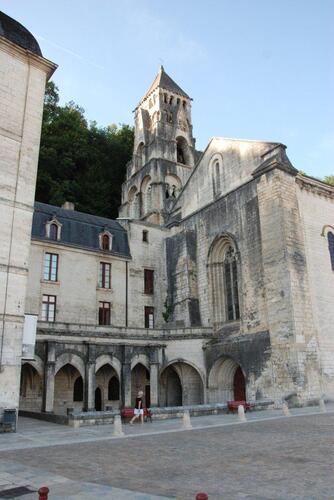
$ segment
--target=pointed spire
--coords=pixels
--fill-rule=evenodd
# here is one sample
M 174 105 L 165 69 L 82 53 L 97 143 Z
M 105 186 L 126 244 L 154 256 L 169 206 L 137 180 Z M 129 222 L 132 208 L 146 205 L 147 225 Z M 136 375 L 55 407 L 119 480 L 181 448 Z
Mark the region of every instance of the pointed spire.
M 163 89 L 168 90 L 188 99 L 190 98 L 172 79 L 166 72 L 162 64 L 161 63 L 159 71 L 150 87 L 143 97 L 138 105 L 139 106 L 155 89 L 159 87 Z

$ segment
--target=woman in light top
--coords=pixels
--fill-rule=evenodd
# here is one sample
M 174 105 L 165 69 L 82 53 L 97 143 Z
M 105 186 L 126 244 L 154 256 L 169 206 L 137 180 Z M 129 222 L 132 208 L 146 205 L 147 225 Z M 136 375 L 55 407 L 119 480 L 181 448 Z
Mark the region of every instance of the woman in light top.
M 142 399 L 143 395 L 143 391 L 139 391 L 137 395 L 136 402 L 135 401 L 134 415 L 130 422 L 130 425 L 133 425 L 133 422 L 140 416 L 142 425 L 144 422 L 144 416 L 143 401 Z

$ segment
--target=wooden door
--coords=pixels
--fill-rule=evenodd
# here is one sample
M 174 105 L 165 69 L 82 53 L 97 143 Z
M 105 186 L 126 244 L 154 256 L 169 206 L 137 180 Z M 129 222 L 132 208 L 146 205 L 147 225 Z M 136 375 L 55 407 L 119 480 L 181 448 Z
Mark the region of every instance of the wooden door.
M 237 401 L 244 401 L 246 400 L 245 379 L 245 378 L 242 371 L 240 367 L 238 367 L 235 373 L 234 378 L 234 400 Z

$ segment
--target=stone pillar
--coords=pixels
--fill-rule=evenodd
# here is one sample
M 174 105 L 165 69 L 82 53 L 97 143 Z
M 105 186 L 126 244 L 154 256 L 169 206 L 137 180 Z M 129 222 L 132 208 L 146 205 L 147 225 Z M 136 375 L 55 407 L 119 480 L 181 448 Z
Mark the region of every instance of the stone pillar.
M 84 407 L 85 411 L 95 411 L 95 390 L 96 386 L 95 373 L 95 362 L 87 362 L 85 368 L 85 382 Z
M 126 362 L 122 364 L 122 376 L 121 385 L 122 401 L 122 405 L 125 407 L 131 407 L 131 364 L 130 362 Z
M 43 410 L 44 411 L 49 413 L 53 412 L 54 406 L 54 397 L 55 375 L 55 344 L 48 341 L 47 348 L 47 359 L 45 365 L 45 369 L 44 376 L 45 374 L 44 385 Z
M 86 356 L 85 369 L 84 392 L 84 411 L 95 411 L 95 387 L 96 389 L 95 373 L 96 363 L 95 365 L 96 355 L 96 346 L 87 342 L 86 345 Z
M 157 362 L 151 362 L 150 365 L 150 395 L 151 407 L 155 407 L 159 405 L 159 400 L 158 396 L 159 392 L 159 363 Z

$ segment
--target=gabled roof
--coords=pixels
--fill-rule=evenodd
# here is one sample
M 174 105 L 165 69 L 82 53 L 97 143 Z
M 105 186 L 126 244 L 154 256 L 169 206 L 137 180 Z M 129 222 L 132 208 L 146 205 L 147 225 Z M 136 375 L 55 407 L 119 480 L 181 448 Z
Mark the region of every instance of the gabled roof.
M 140 104 L 158 87 L 175 93 L 188 99 L 190 98 L 174 81 L 165 71 L 163 66 L 161 65 L 158 73 L 150 87 L 144 96 L 141 100 L 139 104 Z
M 0 36 L 1 36 L 21 47 L 30 51 L 39 56 L 42 56 L 42 53 L 38 43 L 33 35 L 22 25 L 18 22 L 7 15 L 4 12 L 0 11 Z
M 85 248 L 96 251 L 100 251 L 99 242 L 99 234 L 104 231 L 107 231 L 113 235 L 112 250 L 110 253 L 124 257 L 130 258 L 130 251 L 128 241 L 127 232 L 117 221 L 102 217 L 96 216 L 43 203 L 35 202 L 32 229 L 32 238 L 40 240 L 50 241 L 46 236 L 46 232 L 45 227 L 46 223 L 54 218 L 62 224 L 60 244 Z

